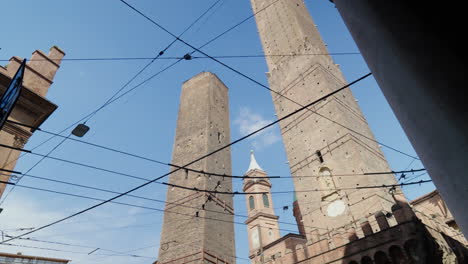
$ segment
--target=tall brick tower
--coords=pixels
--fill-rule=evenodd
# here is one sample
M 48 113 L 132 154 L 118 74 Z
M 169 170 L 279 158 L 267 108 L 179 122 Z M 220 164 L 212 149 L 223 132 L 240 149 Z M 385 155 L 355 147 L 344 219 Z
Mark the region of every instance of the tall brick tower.
M 40 126 L 55 110 L 57 106 L 45 98 L 48 91 L 53 82 L 56 73 L 60 66 L 61 61 L 65 54 L 60 48 L 53 46 L 47 54 L 39 50 L 34 51 L 30 60 L 27 64 L 24 76 L 22 92 L 12 112 L 9 117 L 9 120 L 21 123 L 36 128 Z M 18 148 L 22 148 L 31 136 L 35 129 L 31 129 L 26 127 L 7 122 L 0 133 L 0 143 Z M 0 170 L 0 181 L 8 181 L 11 176 L 4 170 L 14 170 L 20 152 L 18 151 L 6 148 L 0 148 Z M 3 94 L 10 81 L 20 66 L 22 59 L 15 56 L 10 59 L 9 63 L 4 67 L 0 65 L 0 94 Z M 5 184 L 0 184 L 0 199 L 5 189 Z
M 391 222 L 396 220 L 389 213 L 395 201 L 388 188 L 352 190 L 343 190 L 361 186 L 389 184 L 397 183 L 393 175 L 367 176 L 362 175 L 344 176 L 339 175 L 391 171 L 382 152 L 376 143 L 343 127 L 345 126 L 370 138 L 374 137 L 351 92 L 347 89 L 315 105 L 308 111 L 304 111 L 281 123 L 280 127 L 292 174 L 304 228 L 308 241 L 316 241 L 327 238 L 332 244 L 331 235 L 343 236 L 352 230 L 362 230 L 359 226 L 371 224 L 372 229 L 379 229 L 374 215 L 388 214 Z M 267 74 L 272 91 L 272 97 L 278 119 L 299 108 L 299 105 L 277 94 L 278 93 L 300 104 L 305 105 L 345 85 L 345 80 L 338 66 L 334 64 L 320 35 L 302 0 L 251 0 L 254 12 L 271 5 L 255 16 L 265 55 L 289 55 L 287 56 L 267 56 L 267 63 L 269 70 Z M 301 54 L 318 54 L 313 56 L 293 56 Z M 302 192 L 305 190 L 319 190 L 311 192 Z M 298 177 L 316 175 L 318 177 Z M 397 195 L 402 192 L 398 188 Z
M 165 212 L 160 244 L 158 263 L 211 263 L 228 264 L 235 263 L 235 252 L 233 214 L 233 202 L 232 195 L 198 192 L 172 187 L 168 187 Z M 183 84 L 180 102 L 175 140 L 173 148 L 172 164 L 183 165 L 192 161 L 229 143 L 230 139 L 228 89 L 216 75 L 208 72 L 202 72 Z M 232 192 L 232 179 L 181 170 L 170 175 L 169 183 L 204 190 Z M 194 164 L 189 168 L 201 171 L 222 174 L 231 175 L 231 158 L 230 149 L 226 149 Z

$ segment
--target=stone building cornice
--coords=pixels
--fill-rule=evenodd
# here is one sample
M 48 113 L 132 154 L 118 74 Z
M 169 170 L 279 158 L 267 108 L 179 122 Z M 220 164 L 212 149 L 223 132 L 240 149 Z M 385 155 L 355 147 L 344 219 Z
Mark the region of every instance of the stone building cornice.
M 307 240 L 305 236 L 298 234 L 292 233 L 288 233 L 288 234 L 268 244 L 264 246 L 263 245 L 263 250 L 267 250 L 267 249 L 272 247 L 288 239 L 299 239 L 303 240 L 304 244 L 308 241 Z M 253 254 L 248 257 L 251 258 L 251 259 L 255 257 L 255 254 Z
M 26 130 L 20 126 L 16 125 L 13 124 L 9 122 L 5 122 L 4 126 L 3 126 L 2 130 L 6 132 L 22 139 L 26 141 L 32 134 L 31 132 Z
M 257 184 L 265 186 L 270 188 L 272 187 L 271 183 L 267 180 L 261 179 L 251 179 L 247 180 L 245 179 L 243 180 L 247 182 L 245 182 L 243 187 L 243 191 L 246 192 L 246 190 L 252 186 Z
M 18 99 L 16 107 L 26 109 L 34 116 L 33 121 L 25 124 L 32 127 L 37 128 L 57 109 L 57 105 L 51 102 L 45 98 L 39 95 L 26 86 L 23 86 L 19 99 Z M 5 87 L 11 82 L 11 78 L 4 73 L 0 72 L 0 93 L 3 93 L 6 88 Z M 13 117 L 15 113 L 15 109 L 13 109 L 12 115 Z M 35 129 L 30 129 L 31 133 L 35 131 Z
M 420 203 L 435 196 L 439 194 L 438 190 L 434 190 L 434 191 L 428 193 L 415 199 L 410 202 L 411 205 L 415 205 Z
M 254 215 L 248 218 L 244 223 L 247 224 L 251 223 L 251 222 L 260 217 L 263 217 L 277 220 L 278 218 L 279 220 L 279 216 L 262 212 L 259 212 Z

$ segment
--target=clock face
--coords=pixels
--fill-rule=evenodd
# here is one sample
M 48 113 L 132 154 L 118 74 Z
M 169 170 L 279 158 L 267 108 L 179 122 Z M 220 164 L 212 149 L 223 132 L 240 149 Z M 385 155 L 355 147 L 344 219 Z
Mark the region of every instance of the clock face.
M 346 207 L 345 203 L 341 200 L 337 200 L 333 202 L 329 204 L 329 205 L 327 208 L 327 215 L 331 217 L 335 217 L 340 215 L 344 213 L 346 209 Z
M 260 246 L 259 239 L 259 235 L 258 230 L 259 229 L 255 228 L 252 233 L 251 236 L 252 245 L 254 249 L 258 248 Z

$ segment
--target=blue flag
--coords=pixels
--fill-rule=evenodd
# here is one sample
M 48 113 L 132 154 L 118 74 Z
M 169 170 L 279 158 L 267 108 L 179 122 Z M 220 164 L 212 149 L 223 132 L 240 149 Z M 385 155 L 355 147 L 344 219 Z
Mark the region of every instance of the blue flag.
M 26 64 L 26 59 L 24 59 L 18 70 L 12 79 L 4 94 L 0 97 L 0 131 L 3 127 L 3 126 L 15 105 L 20 95 L 22 89 L 22 85 Z

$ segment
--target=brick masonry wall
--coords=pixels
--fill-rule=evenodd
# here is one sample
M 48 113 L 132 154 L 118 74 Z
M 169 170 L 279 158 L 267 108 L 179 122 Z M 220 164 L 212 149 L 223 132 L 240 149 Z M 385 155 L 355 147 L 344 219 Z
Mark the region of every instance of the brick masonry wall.
M 207 194 L 173 187 L 169 187 L 167 192 L 166 209 L 161 237 L 158 263 L 166 263 L 184 256 L 203 251 L 231 263 L 235 263 L 235 251 L 233 217 L 232 213 L 233 203 L 232 195 L 222 194 L 212 194 L 209 202 Z M 228 89 L 213 73 L 203 72 L 184 83 L 181 94 L 176 133 L 173 150 L 172 163 L 182 166 L 229 143 L 230 141 Z M 180 170 L 170 175 L 169 183 L 200 189 L 232 192 L 232 178 L 224 178 Z M 231 156 L 229 148 L 193 164 L 190 168 L 214 173 L 231 175 Z M 179 203 L 185 206 L 175 205 L 170 203 Z M 206 210 L 201 209 L 204 203 Z
M 33 126 L 39 126 L 57 107 L 45 99 L 47 93 L 60 66 L 61 61 L 65 54 L 60 48 L 53 46 L 47 55 L 43 52 L 39 50 L 34 51 L 31 58 L 27 63 L 23 83 L 23 89 L 22 93 L 9 117 L 9 120 Z M 31 129 L 10 123 L 6 123 L 0 132 L 0 143 L 10 146 L 21 148 L 24 146 L 32 134 Z M 15 56 L 11 58 L 8 64 L 4 66 L 0 66 L 0 94 L 3 94 L 6 89 L 19 68 L 23 59 Z M 21 153 L 18 151 L 6 148 L 0 148 L 0 169 L 13 170 L 16 165 L 16 161 Z M 10 175 L 4 172 L 0 177 L 0 181 L 10 181 Z M 6 184 L 0 184 L 0 197 L 1 199 L 6 187 Z
M 281 131 L 291 170 L 293 176 L 307 176 L 330 172 L 331 176 L 299 178 L 293 178 L 308 240 L 313 240 L 312 232 L 316 230 L 321 234 L 348 224 L 357 228 L 358 219 L 370 217 L 378 210 L 390 212 L 394 201 L 387 189 L 341 190 L 343 188 L 372 185 L 395 184 L 396 180 L 393 175 L 342 177 L 333 175 L 391 171 L 378 144 L 366 138 L 374 138 L 365 118 L 362 114 L 351 91 L 347 89 L 314 105 L 310 111 L 304 111 L 280 123 Z M 332 61 L 316 27 L 305 6 L 303 1 L 297 0 L 279 1 L 273 4 L 274 0 L 251 0 L 254 13 L 268 5 L 272 5 L 256 15 L 258 29 L 265 54 L 280 55 L 311 54 L 320 54 L 316 56 L 267 56 L 269 71 L 268 76 L 276 113 L 279 118 L 301 107 L 278 94 L 289 98 L 302 105 L 307 104 L 345 85 L 346 82 L 338 66 Z M 301 192 L 315 189 L 331 189 L 335 191 Z M 340 214 L 334 215 L 340 206 L 345 208 Z M 323 163 L 318 156 L 317 151 L 321 152 Z M 346 129 L 338 124 L 346 126 L 352 130 Z

